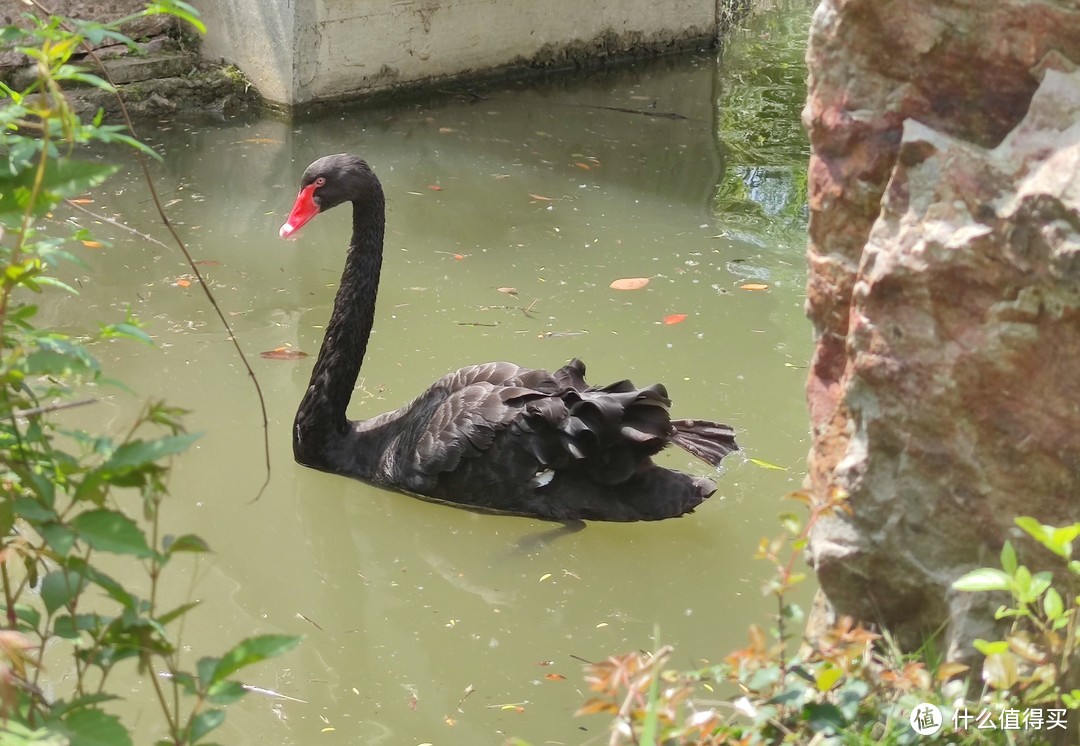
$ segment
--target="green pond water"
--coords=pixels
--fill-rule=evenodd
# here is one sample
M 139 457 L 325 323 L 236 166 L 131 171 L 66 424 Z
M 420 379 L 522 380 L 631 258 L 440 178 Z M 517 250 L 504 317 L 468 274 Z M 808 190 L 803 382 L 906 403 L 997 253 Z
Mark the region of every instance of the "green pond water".
M 82 295 L 50 304 L 44 320 L 74 331 L 132 308 L 148 325 L 157 349 L 119 342 L 97 349 L 107 373 L 139 393 L 194 410 L 187 422 L 204 437 L 175 464 L 166 519 L 170 533 L 200 533 L 216 551 L 175 574 L 164 601 L 204 600 L 184 625 L 183 641 L 194 657 L 222 652 L 245 635 L 281 632 L 305 636 L 298 650 L 250 670 L 245 681 L 303 701 L 252 695 L 233 707 L 216 741 L 232 744 L 497 744 L 512 736 L 537 744 L 606 743 L 606 717 L 571 717 L 586 695 L 579 662 L 664 643 L 675 645 L 675 665 L 694 667 L 744 645 L 749 623 L 765 623 L 775 604 L 760 593 L 770 568 L 752 557 L 761 537 L 777 535 L 784 494 L 800 486 L 808 443 L 803 387 L 811 334 L 803 313 L 806 141 L 797 120 L 805 93 L 802 51 L 810 9 L 798 2 L 752 19 L 716 54 L 679 56 L 599 72 L 465 91 L 395 106 L 341 110 L 296 124 L 268 118 L 143 127 L 165 162 L 153 166 L 163 197 L 256 370 L 268 408 L 272 475 L 266 494 L 252 502 L 265 475 L 257 399 L 230 344 L 177 252 L 148 245 L 105 225 L 94 229 L 113 245 L 86 252 L 87 267 L 71 271 Z M 733 425 L 746 452 L 729 457 L 719 475 L 682 452 L 664 452 L 662 464 L 716 478 L 719 491 L 692 516 L 654 524 L 600 524 L 546 543 L 531 541 L 552 525 L 528 519 L 481 515 L 432 504 L 294 465 L 289 428 L 329 315 L 351 227 L 347 207 L 317 217 L 290 243 L 276 238 L 309 161 L 341 150 L 364 155 L 384 182 L 388 203 L 386 254 L 374 332 L 349 415 L 358 420 L 401 406 L 450 369 L 491 359 L 550 369 L 581 356 L 594 384 L 620 379 L 667 384 L 675 416 L 713 418 Z M 96 193 L 91 208 L 164 238 L 133 164 Z M 133 394 L 104 389 L 102 403 L 70 412 L 67 421 L 120 431 L 140 404 Z M 160 734 L 146 680 L 127 681 L 142 743 Z M 313 355 L 299 360 L 264 360 L 259 354 L 283 346 Z M 612 291 L 612 280 L 649 277 L 642 290 Z M 785 468 L 765 469 L 750 457 Z

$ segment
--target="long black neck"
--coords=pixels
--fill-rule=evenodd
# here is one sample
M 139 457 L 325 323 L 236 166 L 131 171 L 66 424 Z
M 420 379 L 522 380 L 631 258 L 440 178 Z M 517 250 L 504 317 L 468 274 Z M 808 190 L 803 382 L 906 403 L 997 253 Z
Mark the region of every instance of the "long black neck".
M 356 383 L 373 324 L 382 259 L 385 218 L 385 202 L 381 188 L 376 181 L 371 191 L 353 203 L 353 233 L 333 310 L 309 384 L 296 415 L 293 436 L 294 453 L 298 461 L 307 465 L 332 470 L 340 467 L 335 456 L 340 452 L 333 446 L 342 442 L 349 430 L 346 410 Z

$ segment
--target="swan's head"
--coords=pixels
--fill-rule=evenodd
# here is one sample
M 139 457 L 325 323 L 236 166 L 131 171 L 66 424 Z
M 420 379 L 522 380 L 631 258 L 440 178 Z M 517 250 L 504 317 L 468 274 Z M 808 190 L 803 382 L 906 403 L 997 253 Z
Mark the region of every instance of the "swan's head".
M 378 179 L 366 162 L 357 156 L 349 154 L 335 154 L 320 158 L 307 167 L 301 179 L 301 188 L 287 220 L 278 231 L 281 238 L 289 238 L 301 227 L 316 215 L 346 201 L 361 202 L 380 191 Z

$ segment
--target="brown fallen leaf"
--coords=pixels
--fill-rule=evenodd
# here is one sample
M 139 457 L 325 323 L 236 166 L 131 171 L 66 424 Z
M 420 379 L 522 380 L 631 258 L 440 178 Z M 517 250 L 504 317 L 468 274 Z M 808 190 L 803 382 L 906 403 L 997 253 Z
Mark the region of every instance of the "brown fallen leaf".
M 609 287 L 618 290 L 634 290 L 643 288 L 650 282 L 649 278 L 638 277 L 636 278 L 622 278 L 614 280 Z
M 271 350 L 261 352 L 260 357 L 273 360 L 296 360 L 304 358 L 308 356 L 308 354 L 300 350 L 286 346 L 282 346 Z
M 618 713 L 618 708 L 614 703 L 598 698 L 590 698 L 575 712 L 575 716 L 581 716 L 594 714 L 609 713 L 614 714 Z
M 552 198 L 537 194 L 529 193 L 529 195 L 533 200 L 540 201 L 553 201 Z
M 80 205 L 90 204 L 94 203 L 94 200 L 90 198 L 75 198 L 68 201 L 72 203 Z
M 758 291 L 768 289 L 769 286 L 767 284 L 759 283 L 749 283 L 740 286 L 740 289 L 751 291 Z
M 574 165 L 584 170 L 591 170 L 591 166 L 590 165 L 583 162 L 576 162 Z
M 547 673 L 544 678 L 548 680 L 557 681 L 565 680 L 567 676 L 557 673 Z
M 99 249 L 103 247 L 103 245 L 101 242 L 92 240 L 83 240 L 82 244 L 88 248 Z

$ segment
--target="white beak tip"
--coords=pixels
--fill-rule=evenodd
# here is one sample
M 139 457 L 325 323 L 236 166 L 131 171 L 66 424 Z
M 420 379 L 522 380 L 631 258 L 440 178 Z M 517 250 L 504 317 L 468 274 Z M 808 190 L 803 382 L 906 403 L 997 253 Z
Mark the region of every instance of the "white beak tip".
M 284 239 L 288 239 L 295 230 L 294 226 L 287 222 L 280 227 L 279 234 L 280 238 Z

